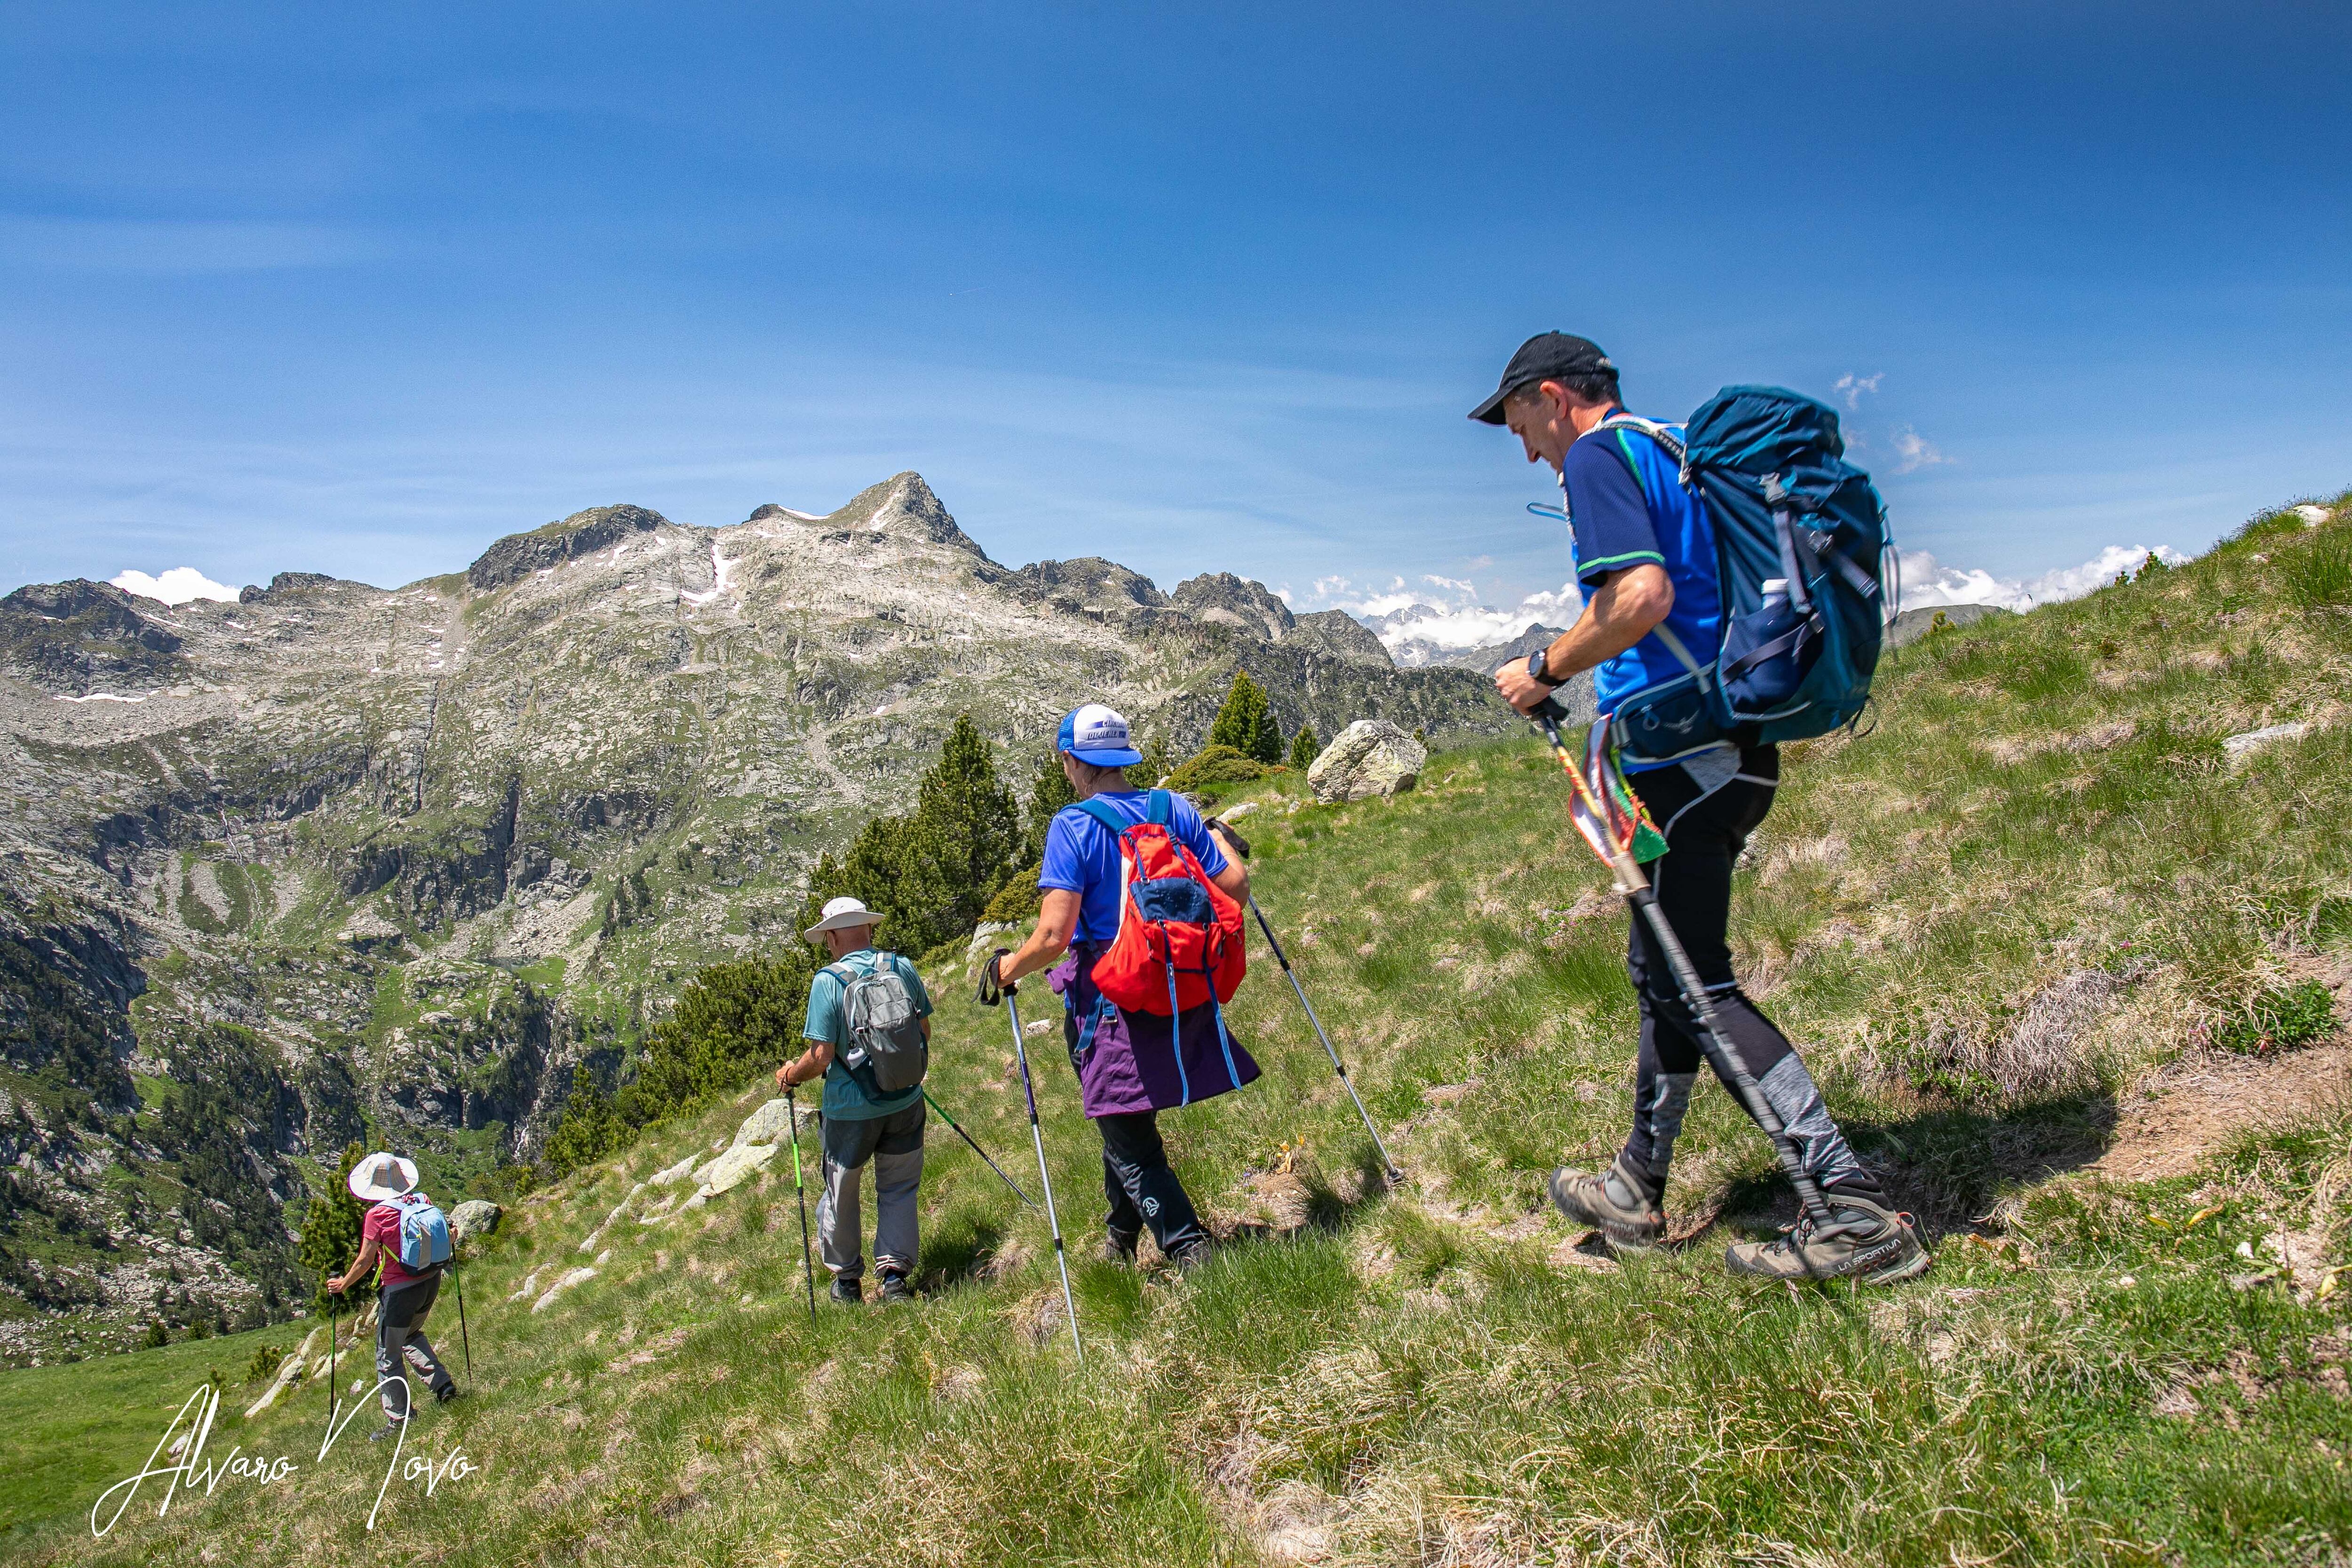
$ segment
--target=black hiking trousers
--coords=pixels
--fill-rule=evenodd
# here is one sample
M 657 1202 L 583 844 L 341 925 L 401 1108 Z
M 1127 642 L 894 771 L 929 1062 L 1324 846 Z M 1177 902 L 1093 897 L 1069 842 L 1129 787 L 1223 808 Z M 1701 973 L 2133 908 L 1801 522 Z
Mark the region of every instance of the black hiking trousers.
M 1807 1172 L 1823 1187 L 1836 1184 L 1877 1201 L 1877 1182 L 1860 1165 L 1830 1117 L 1807 1069 L 1788 1038 L 1738 987 L 1727 933 L 1733 868 L 1749 837 L 1769 811 L 1780 774 L 1777 747 L 1760 744 L 1740 752 L 1736 772 L 1725 776 L 1723 761 L 1712 759 L 1629 774 L 1628 782 L 1666 838 L 1669 853 L 1647 866 L 1661 912 L 1678 937 L 1709 997 L 1727 1050 L 1734 1052 L 1797 1141 Z M 1682 998 L 1675 975 L 1646 920 L 1636 914 L 1631 923 L 1627 963 L 1642 1019 L 1633 1123 L 1620 1168 L 1643 1181 L 1652 1202 L 1662 1197 L 1676 1140 L 1704 1055 L 1695 1017 Z
M 1131 1252 L 1148 1225 L 1162 1254 L 1170 1258 L 1208 1237 L 1193 1205 L 1169 1163 L 1156 1124 L 1156 1110 L 1103 1115 L 1093 1119 L 1104 1142 L 1105 1190 L 1110 1205 L 1106 1226 L 1114 1243 Z

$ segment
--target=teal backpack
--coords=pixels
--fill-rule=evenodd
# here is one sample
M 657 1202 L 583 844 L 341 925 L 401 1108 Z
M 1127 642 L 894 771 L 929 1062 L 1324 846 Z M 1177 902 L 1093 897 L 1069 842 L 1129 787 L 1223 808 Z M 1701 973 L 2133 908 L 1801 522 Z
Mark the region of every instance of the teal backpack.
M 1783 388 L 1744 385 L 1724 388 L 1679 428 L 1618 413 L 1599 427 L 1633 429 L 1657 442 L 1679 465 L 1681 483 L 1705 506 L 1714 537 L 1725 635 L 1713 665 L 1702 665 L 1675 639 L 1664 639 L 1685 673 L 1629 696 L 1615 709 L 1613 739 L 1631 761 L 1665 761 L 1727 739 L 1749 743 L 1805 740 L 1858 721 L 1899 592 L 1895 549 L 1883 502 L 1865 471 L 1845 462 L 1837 413 L 1825 405 Z

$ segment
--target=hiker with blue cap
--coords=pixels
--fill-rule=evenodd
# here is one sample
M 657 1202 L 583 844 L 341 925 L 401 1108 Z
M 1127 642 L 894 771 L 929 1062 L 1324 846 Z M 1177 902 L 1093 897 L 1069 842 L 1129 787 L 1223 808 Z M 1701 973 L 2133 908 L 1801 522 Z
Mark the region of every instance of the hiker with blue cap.
M 1129 908 L 1123 863 L 1131 831 L 1164 829 L 1166 850 L 1192 862 L 1217 890 L 1238 905 L 1249 896 L 1246 872 L 1225 855 L 1189 800 L 1172 791 L 1135 789 L 1123 770 L 1140 762 L 1126 718 L 1102 704 L 1087 702 L 1064 716 L 1055 744 L 1077 803 L 1062 808 L 1049 825 L 1039 882 L 1044 902 L 1034 932 L 1016 952 L 990 958 L 982 984 L 1009 991 L 1024 976 L 1051 968 L 1047 984 L 1065 1000 L 1065 1040 L 1081 1084 L 1083 1109 L 1102 1135 L 1108 1214 L 1105 1255 L 1112 1262 L 1131 1262 L 1147 1226 L 1162 1255 L 1185 1269 L 1207 1258 L 1212 1240 L 1168 1160 L 1157 1123 L 1158 1113 L 1239 1089 L 1259 1077 L 1259 1067 L 1227 1030 L 1213 989 L 1199 1004 L 1160 1013 L 1112 1002 L 1097 983 L 1097 968 L 1120 935 L 1122 914 Z

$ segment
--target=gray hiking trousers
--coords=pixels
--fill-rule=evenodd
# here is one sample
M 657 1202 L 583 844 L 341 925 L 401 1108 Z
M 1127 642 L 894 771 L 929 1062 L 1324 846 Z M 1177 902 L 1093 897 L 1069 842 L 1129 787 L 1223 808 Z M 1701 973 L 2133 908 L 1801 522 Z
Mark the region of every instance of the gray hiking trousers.
M 404 1361 L 424 1376 L 436 1397 L 454 1385 L 454 1380 L 438 1360 L 424 1331 L 424 1322 L 437 1296 L 440 1275 L 436 1273 L 381 1289 L 375 1356 L 382 1405 L 388 1421 L 403 1421 L 409 1415 L 411 1402 Z
M 874 1168 L 877 1218 L 874 1247 L 876 1266 L 912 1276 L 919 1256 L 919 1198 L 926 1107 L 919 1099 L 913 1104 L 884 1117 L 855 1120 L 828 1117 L 823 1121 L 823 1191 L 818 1206 L 817 1222 L 823 1263 L 837 1276 L 856 1280 L 863 1278 L 861 1188 L 862 1171 L 870 1163 Z

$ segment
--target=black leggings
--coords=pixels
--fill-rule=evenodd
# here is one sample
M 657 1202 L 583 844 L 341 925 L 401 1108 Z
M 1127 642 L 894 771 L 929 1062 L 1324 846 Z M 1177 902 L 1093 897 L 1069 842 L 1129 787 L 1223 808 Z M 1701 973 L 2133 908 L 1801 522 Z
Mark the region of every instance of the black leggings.
M 1854 1159 L 1790 1042 L 1738 987 L 1727 937 L 1732 870 L 1748 837 L 1770 809 L 1780 775 L 1777 748 L 1759 745 L 1741 753 L 1736 775 L 1711 791 L 1681 764 L 1633 774 L 1628 780 L 1668 842 L 1669 853 L 1648 867 L 1660 908 L 1708 994 L 1726 1047 L 1736 1054 L 1798 1142 L 1805 1166 L 1817 1182 L 1874 1197 L 1877 1184 Z M 1646 921 L 1636 913 L 1629 938 L 1628 966 L 1642 1019 L 1633 1126 L 1620 1163 L 1626 1174 L 1642 1180 L 1653 1201 L 1661 1195 L 1703 1054 L 1697 1024 Z

